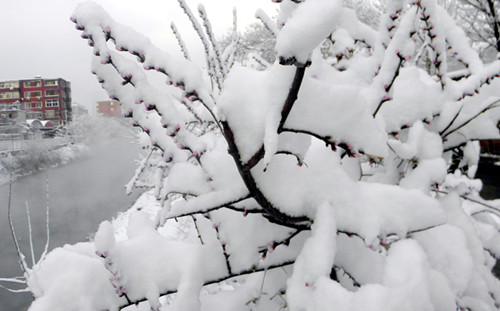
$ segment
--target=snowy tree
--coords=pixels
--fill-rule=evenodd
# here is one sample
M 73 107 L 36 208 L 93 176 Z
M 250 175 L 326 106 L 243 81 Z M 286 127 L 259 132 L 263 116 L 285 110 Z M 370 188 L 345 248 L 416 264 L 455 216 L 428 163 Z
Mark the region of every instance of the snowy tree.
M 136 212 L 130 215 L 126 237 L 116 237 L 117 228 L 107 221 L 101 224 L 94 241 L 56 249 L 32 270 L 27 283 L 36 298 L 30 309 L 118 310 L 143 302 L 151 310 L 432 310 L 498 310 L 500 301 L 500 283 L 490 271 L 500 252 L 500 202 L 483 200 L 478 194 L 482 182 L 473 179 L 479 160 L 478 139 L 499 138 L 498 121 L 500 117 L 498 85 L 500 62 L 485 65 L 468 45 L 466 36 L 441 7 L 431 0 L 409 3 L 397 0 L 389 1 L 377 31 L 359 21 L 354 11 L 333 0 L 281 1 L 277 26 L 260 11 L 261 18 L 276 36 L 278 61 L 261 71 L 233 64 L 238 35 L 235 28 L 234 41 L 225 50 L 217 43 L 203 5 L 198 6 L 199 20 L 183 0 L 178 0 L 204 45 L 207 62 L 198 66 L 183 47 L 183 56 L 169 55 L 153 46 L 147 38 L 112 19 L 99 5 L 89 2 L 80 4 L 71 18 L 94 51 L 92 71 L 112 98 L 119 100 L 124 114 L 140 129 L 154 151 L 155 193 L 162 207 L 156 213 Z M 177 220 L 188 219 L 196 239 L 174 240 L 163 234 Z M 319 50 L 325 38 L 331 38 L 334 62 L 325 61 Z M 416 65 L 423 53 L 432 54 L 432 67 L 427 72 Z M 447 71 L 448 54 L 464 65 L 460 74 Z M 165 76 L 167 86 L 160 87 L 148 82 L 155 72 Z M 180 34 L 176 31 L 179 44 L 184 47 Z
M 462 0 L 457 2 L 456 9 L 456 17 L 459 23 L 462 25 L 470 39 L 483 55 L 493 57 L 500 52 L 500 2 L 493 0 Z
M 266 68 L 276 61 L 276 53 L 274 50 L 274 46 L 276 42 L 276 38 L 273 32 L 267 28 L 263 23 L 256 22 L 248 26 L 244 33 L 240 35 L 235 54 L 235 61 L 241 64 L 249 64 L 256 63 L 258 68 Z M 226 35 L 220 40 L 220 44 L 223 49 L 233 43 L 233 33 Z

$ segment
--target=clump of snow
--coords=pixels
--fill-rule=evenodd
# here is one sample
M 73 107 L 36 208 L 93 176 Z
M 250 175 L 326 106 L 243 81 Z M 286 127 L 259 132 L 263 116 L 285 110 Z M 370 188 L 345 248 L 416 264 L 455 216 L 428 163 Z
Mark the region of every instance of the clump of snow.
M 380 114 L 384 119 L 387 132 L 396 132 L 400 130 L 403 125 L 415 123 L 418 120 L 422 120 L 433 121 L 434 115 L 440 112 L 442 103 L 445 101 L 445 95 L 441 89 L 440 85 L 421 69 L 415 66 L 403 68 L 393 86 L 392 101 L 384 105 L 380 110 Z
M 289 59 L 293 58 L 299 63 L 304 64 L 308 61 L 313 50 L 331 33 L 338 22 L 337 20 L 341 10 L 341 1 L 317 0 L 308 0 L 296 7 L 277 36 L 276 50 L 280 58 Z
M 258 71 L 242 67 L 234 68 L 226 80 L 225 87 L 218 101 L 218 105 L 221 116 L 228 122 L 234 135 L 243 162 L 247 162 L 261 147 L 263 142 L 266 150 L 266 162 L 270 162 L 270 157 L 277 151 L 278 137 L 277 130 L 281 116 L 281 109 L 287 95 L 293 79 L 293 69 L 281 66 L 276 64 L 266 71 Z
M 49 253 L 45 259 L 35 267 L 28 281 L 28 285 L 36 298 L 29 310 L 33 311 L 42 310 L 65 310 L 69 308 L 77 310 L 118 310 L 118 306 L 124 301 L 116 295 L 112 286 L 108 280 L 108 273 L 94 251 L 93 243 L 87 242 L 55 249 Z
M 332 268 L 336 251 L 336 234 L 335 219 L 332 206 L 328 203 L 324 203 L 317 208 L 315 219 L 316 220 L 312 228 L 312 235 L 305 241 L 302 249 L 295 262 L 293 273 L 287 283 L 287 296 L 289 305 L 291 310 L 301 310 L 306 309 L 310 301 L 315 283 L 320 277 L 329 277 Z

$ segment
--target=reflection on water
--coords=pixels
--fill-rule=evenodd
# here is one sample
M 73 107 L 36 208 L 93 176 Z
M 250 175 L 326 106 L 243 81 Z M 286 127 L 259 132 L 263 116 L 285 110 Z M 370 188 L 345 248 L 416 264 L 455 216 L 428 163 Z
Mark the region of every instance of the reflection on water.
M 12 184 L 12 212 L 17 235 L 20 241 L 22 250 L 27 257 L 27 261 L 31 265 L 28 234 L 28 224 L 26 214 L 26 201 L 30 207 L 36 256 L 39 257 L 43 250 L 46 241 L 45 208 L 47 200 L 46 183 L 48 177 L 50 210 L 50 249 L 61 246 L 87 240 L 89 234 L 95 232 L 100 222 L 113 217 L 120 211 L 124 211 L 133 203 L 140 193 L 126 196 L 124 186 L 133 175 L 136 167 L 134 160 L 138 158 L 140 151 L 128 133 L 120 136 L 111 138 L 92 145 L 89 155 L 64 166 L 49 169 L 34 175 L 20 178 Z M 21 275 L 14 245 L 8 225 L 7 214 L 7 205 L 9 184 L 0 186 L 0 277 L 12 277 Z M 0 311 L 26 310 L 31 302 L 31 294 L 12 294 L 0 288 Z

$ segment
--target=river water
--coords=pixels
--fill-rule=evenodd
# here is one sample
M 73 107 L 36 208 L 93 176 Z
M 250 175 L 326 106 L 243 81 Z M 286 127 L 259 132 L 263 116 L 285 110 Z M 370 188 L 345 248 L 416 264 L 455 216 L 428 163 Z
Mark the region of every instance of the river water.
M 46 239 L 45 210 L 47 199 L 46 183 L 48 179 L 50 215 L 50 249 L 87 240 L 90 234 L 96 231 L 101 221 L 112 219 L 118 212 L 127 210 L 139 196 L 139 192 L 126 196 L 124 186 L 133 175 L 136 167 L 135 160 L 139 158 L 140 149 L 133 141 L 133 137 L 125 128 L 121 134 L 98 140 L 90 145 L 88 153 L 70 163 L 35 174 L 17 179 L 12 185 L 12 212 L 15 229 L 23 252 L 31 266 L 31 260 L 28 233 L 28 224 L 26 214 L 26 201 L 30 209 L 35 254 L 37 259 L 43 251 Z M 7 214 L 7 206 L 9 185 L 5 184 L 0 187 L 0 277 L 14 277 L 22 274 L 18 262 L 15 248 L 8 225 Z M 32 300 L 31 293 L 13 294 L 0 288 L 0 311 L 18 311 L 27 310 Z M 2 281 L 1 285 L 10 285 Z

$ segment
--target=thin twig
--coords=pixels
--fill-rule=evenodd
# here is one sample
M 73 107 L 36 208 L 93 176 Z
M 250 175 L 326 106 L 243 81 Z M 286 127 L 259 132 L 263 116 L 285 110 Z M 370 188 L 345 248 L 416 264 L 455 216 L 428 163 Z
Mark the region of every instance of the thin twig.
M 46 237 L 47 239 L 44 250 L 40 258 L 41 261 L 46 255 L 48 251 L 50 240 L 50 216 L 49 218 L 50 212 L 50 197 L 49 178 L 48 171 L 46 171 Z
M 500 100 L 496 100 L 485 108 L 483 109 L 475 115 L 457 127 L 450 131 L 441 137 L 444 139 L 451 134 L 457 131 L 462 128 L 475 119 L 482 114 L 488 111 L 488 110 L 500 107 L 500 105 L 494 105 L 500 102 Z
M 22 270 L 25 275 L 29 275 L 28 271 L 28 267 L 26 265 L 24 258 L 24 256 L 21 251 L 19 246 L 17 237 L 15 233 L 11 212 L 12 187 L 13 179 L 13 175 L 12 171 L 10 171 L 9 176 L 9 183 L 8 206 L 8 218 L 10 231 L 15 245 L 19 260 L 19 263 Z M 12 148 L 13 150 L 13 137 L 11 141 Z M 13 160 L 11 157 L 11 167 L 13 164 Z
M 460 114 L 463 108 L 463 106 L 461 106 L 457 113 L 455 115 L 449 123 L 443 130 L 438 133 L 441 135 L 443 135 L 453 124 Z
M 12 293 L 20 293 L 29 292 L 31 291 L 27 288 L 19 290 L 16 290 L 8 288 L 4 286 L 0 285 L 0 288 L 2 288 Z
M 226 280 L 237 277 L 267 270 L 272 269 L 279 268 L 293 264 L 295 260 L 289 260 L 291 261 L 286 261 L 282 263 L 270 265 L 265 267 L 257 268 L 252 268 L 241 271 L 237 273 L 229 274 L 223 277 L 217 279 L 211 280 L 204 282 L 203 286 L 219 283 Z M 142 298 L 123 305 L 119 307 L 120 310 L 132 305 L 135 305 L 147 301 L 147 298 Z M 173 290 L 168 290 L 160 294 L 160 298 L 161 297 L 172 294 L 177 292 L 177 289 Z
M 35 266 L 35 259 L 33 243 L 32 227 L 30 215 L 28 202 L 26 201 L 25 200 L 27 218 L 28 224 L 30 249 L 31 251 L 32 265 Z
M 204 245 L 204 242 L 201 235 L 199 228 L 197 224 L 197 220 L 195 216 L 196 215 L 193 215 L 191 216 L 196 230 L 201 244 Z
M 187 60 L 190 60 L 190 57 L 189 52 L 186 46 L 184 41 L 181 36 L 174 22 L 172 22 L 171 25 L 171 29 L 174 34 L 179 45 L 184 56 Z

